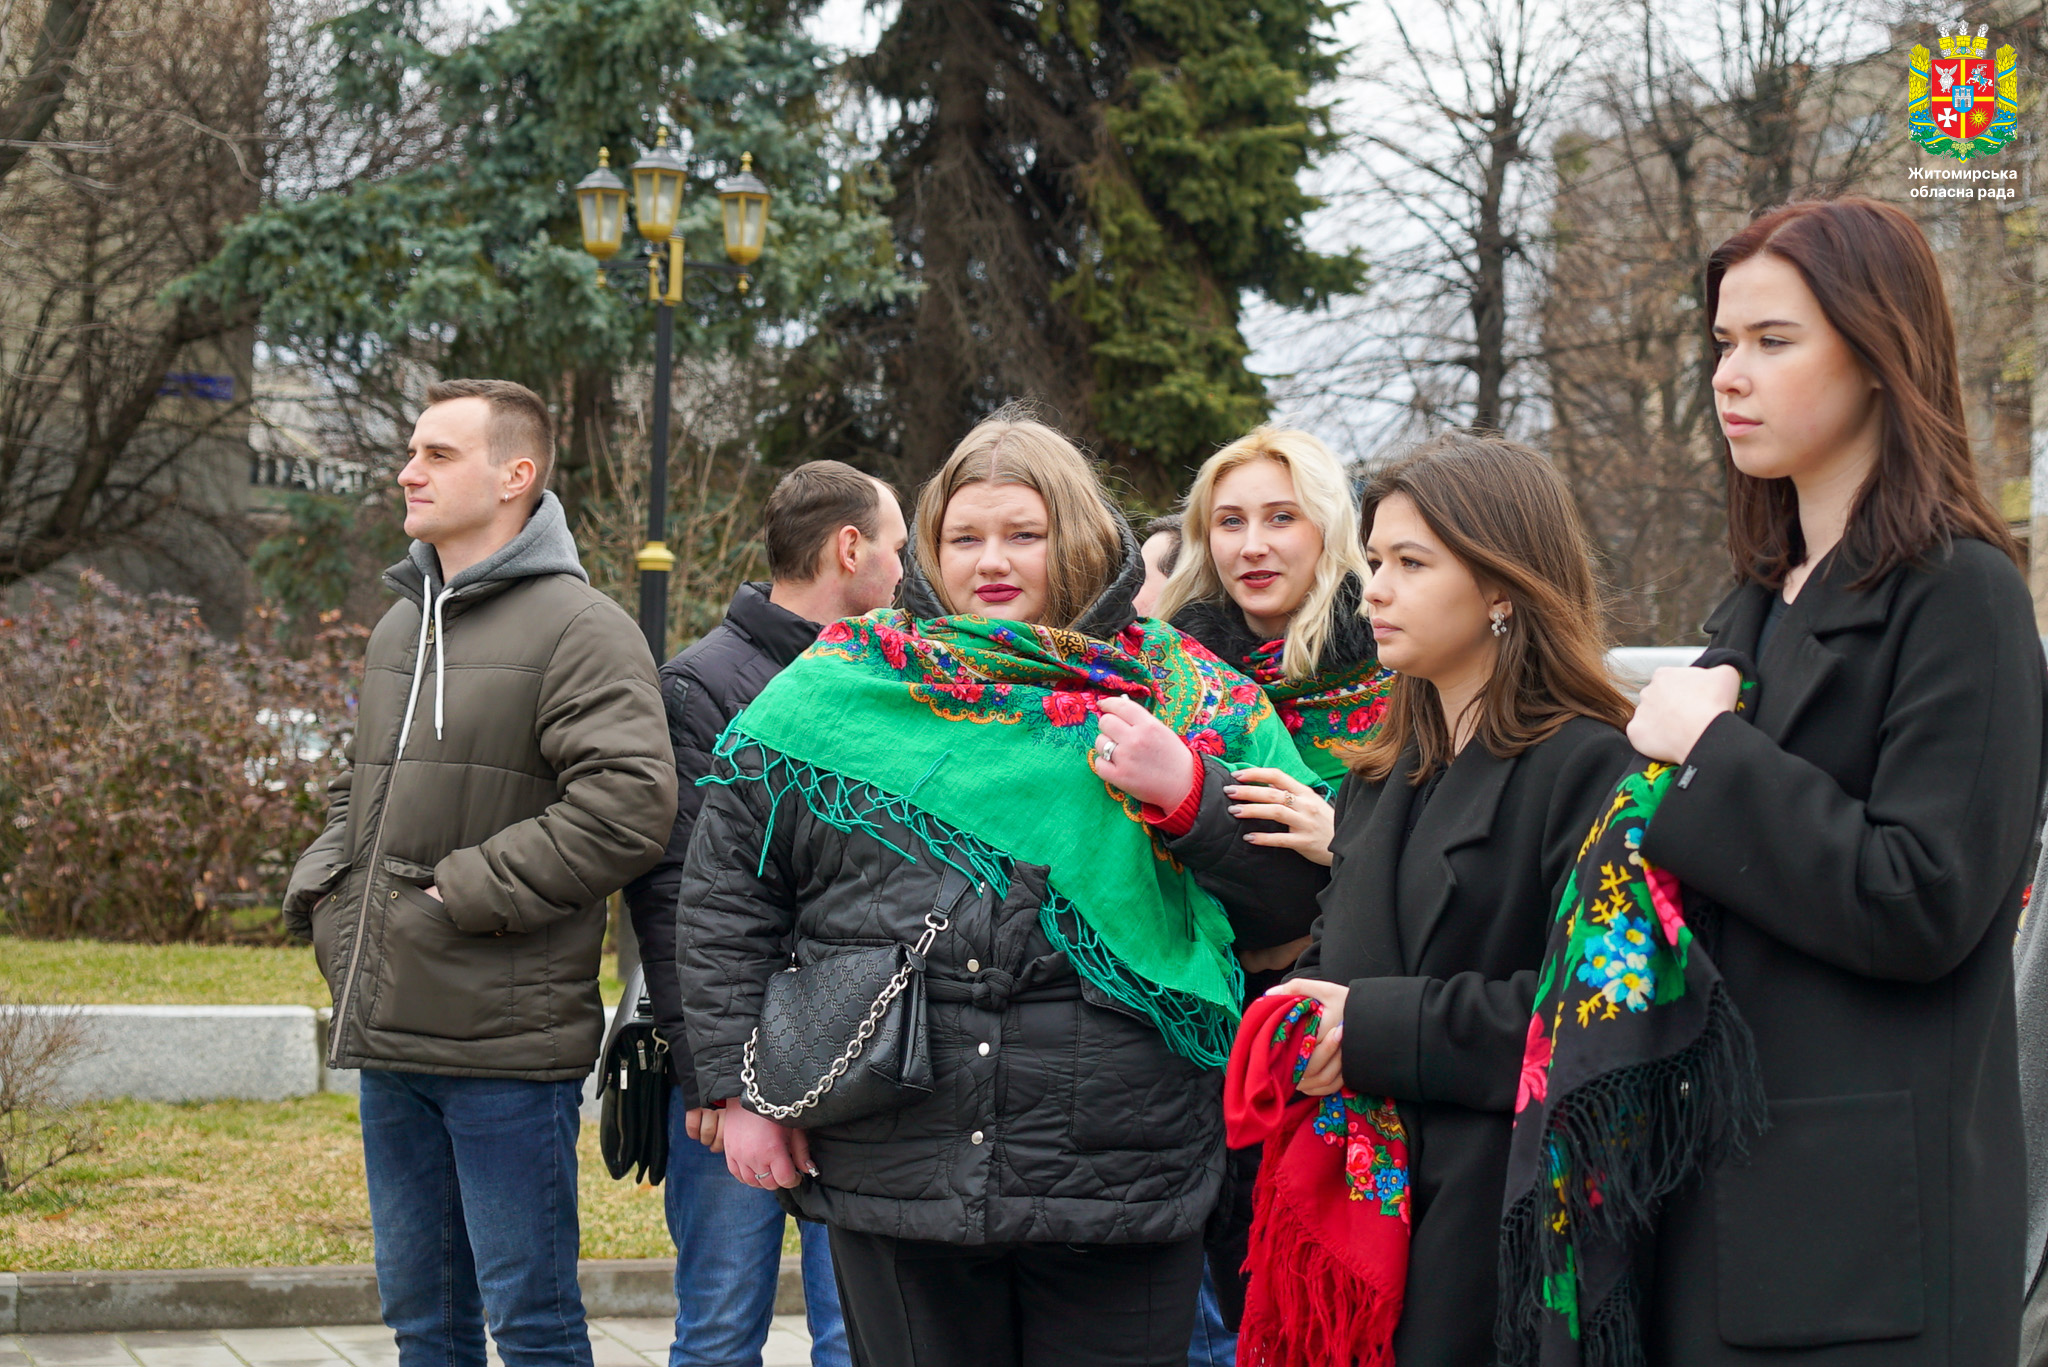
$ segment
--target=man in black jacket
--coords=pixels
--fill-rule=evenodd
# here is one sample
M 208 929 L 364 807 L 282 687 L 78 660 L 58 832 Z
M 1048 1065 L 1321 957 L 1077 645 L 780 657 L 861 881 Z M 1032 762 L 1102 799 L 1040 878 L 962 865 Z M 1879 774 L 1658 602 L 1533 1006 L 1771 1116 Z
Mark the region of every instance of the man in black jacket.
M 900 580 L 907 530 L 892 488 L 839 462 L 825 460 L 798 466 L 779 482 L 766 504 L 764 529 L 772 584 L 742 584 L 721 624 L 659 669 L 660 682 L 679 779 L 676 821 L 661 862 L 625 889 L 660 1035 L 668 1042 L 674 1080 L 664 1206 L 678 1252 L 676 1340 L 670 1367 L 724 1367 L 757 1361 L 770 1326 L 785 1216 L 773 1193 L 742 1185 L 728 1174 L 717 1132 L 720 1097 L 699 1098 L 683 1025 L 674 951 L 677 887 L 703 794 L 695 782 L 710 770 L 712 745 L 734 716 L 815 639 L 824 624 L 888 605 Z M 849 1356 L 823 1229 L 800 1223 L 813 1367 L 843 1367 Z

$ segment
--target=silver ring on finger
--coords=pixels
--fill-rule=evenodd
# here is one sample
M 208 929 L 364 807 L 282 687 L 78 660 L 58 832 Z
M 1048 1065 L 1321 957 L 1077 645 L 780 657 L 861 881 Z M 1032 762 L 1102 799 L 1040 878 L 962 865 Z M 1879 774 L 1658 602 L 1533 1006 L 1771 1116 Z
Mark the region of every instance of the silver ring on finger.
M 1117 743 L 1104 737 L 1098 744 L 1098 752 L 1103 763 L 1112 762 Z
M 771 1181 L 773 1177 L 772 1172 L 759 1172 L 754 1175 L 757 1182 L 765 1184 Z

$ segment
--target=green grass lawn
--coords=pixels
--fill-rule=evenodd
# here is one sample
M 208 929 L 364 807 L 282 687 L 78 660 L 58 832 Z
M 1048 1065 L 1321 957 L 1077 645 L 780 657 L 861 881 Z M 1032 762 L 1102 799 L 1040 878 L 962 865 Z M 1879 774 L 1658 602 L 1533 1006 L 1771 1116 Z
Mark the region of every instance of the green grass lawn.
M 329 1006 L 329 994 L 318 972 L 310 946 L 144 945 L 81 940 L 49 941 L 0 937 L 0 998 L 70 1004 L 199 1005 L 231 1004 Z M 623 990 L 614 973 L 615 959 L 607 953 L 599 985 L 606 1001 L 616 1002 Z
M 0 1195 L 0 1271 L 292 1265 L 370 1261 L 371 1235 L 354 1098 L 323 1093 L 280 1103 L 226 1102 L 180 1105 L 126 1101 L 80 1107 L 79 1114 L 98 1134 L 101 1147 L 12 1195 Z M 309 947 L 160 946 L 0 938 L 0 999 L 80 1004 L 330 1004 Z M 579 1142 L 582 1257 L 672 1257 L 659 1189 L 612 1181 L 602 1169 L 595 1122 L 583 1125 Z M 607 954 L 601 988 L 609 1002 L 622 995 Z
M 110 943 L 86 940 L 52 941 L 0 938 L 0 994 L 8 998 L 77 1004 L 219 1004 L 328 1006 L 330 1001 L 309 946 L 157 945 Z
M 268 1266 L 369 1262 L 372 1246 L 354 1098 L 327 1093 L 280 1103 L 224 1102 L 183 1105 L 122 1102 L 80 1108 L 101 1136 L 101 1151 L 75 1160 L 21 1193 L 0 1197 L 0 1269 L 11 1271 Z M 579 1142 L 582 1257 L 673 1257 L 663 1217 L 661 1190 L 610 1180 L 598 1155 L 595 1123 L 586 1123 Z

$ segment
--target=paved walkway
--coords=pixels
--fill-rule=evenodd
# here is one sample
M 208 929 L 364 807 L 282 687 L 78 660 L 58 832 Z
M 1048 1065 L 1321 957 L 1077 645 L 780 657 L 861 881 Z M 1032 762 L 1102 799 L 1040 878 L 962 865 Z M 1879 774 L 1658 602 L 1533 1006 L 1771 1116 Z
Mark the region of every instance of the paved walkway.
M 396 1367 L 398 1357 L 390 1331 L 381 1325 L 303 1328 L 102 1334 L 0 1336 L 0 1367 Z M 599 1319 L 589 1322 L 595 1367 L 664 1367 L 674 1328 L 669 1321 L 655 1319 Z M 808 1367 L 810 1343 L 802 1316 L 777 1316 L 764 1350 L 764 1367 Z M 493 1367 L 499 1362 L 494 1350 L 490 1356 Z

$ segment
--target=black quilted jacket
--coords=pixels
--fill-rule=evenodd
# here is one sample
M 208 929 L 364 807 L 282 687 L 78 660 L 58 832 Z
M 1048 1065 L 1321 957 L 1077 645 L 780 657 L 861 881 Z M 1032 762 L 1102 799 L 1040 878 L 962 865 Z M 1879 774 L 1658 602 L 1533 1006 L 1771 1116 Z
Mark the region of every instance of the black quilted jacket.
M 729 721 L 814 640 L 820 627 L 769 601 L 769 584 L 749 582 L 736 591 L 723 621 L 659 669 L 659 680 L 678 777 L 677 812 L 664 854 L 654 867 L 625 887 L 625 897 L 645 966 L 647 987 L 660 1035 L 669 1043 L 672 1070 L 689 1106 L 698 1104 L 673 963 L 678 888 L 689 843 L 705 792 L 695 782 L 710 771 L 712 746 Z
M 916 1106 L 810 1135 L 819 1177 L 784 1197 L 804 1217 L 864 1232 L 967 1244 L 1020 1241 L 1094 1243 L 1165 1241 L 1198 1234 L 1217 1196 L 1223 1156 L 1219 1073 L 1173 1055 L 1154 1028 L 1111 1004 L 1050 947 L 1037 923 L 1046 870 L 1019 863 L 1007 898 L 973 896 L 932 948 L 927 976 L 936 1091 Z M 762 785 L 708 786 L 683 873 L 676 941 L 684 1014 L 703 1096 L 739 1096 L 741 1058 L 767 978 L 783 964 L 791 941 L 806 962 L 823 946 L 914 940 L 940 888 L 933 860 L 910 864 L 885 842 L 915 849 L 913 836 L 884 822 L 877 835 L 843 833 L 818 820 L 794 793 L 772 812 Z M 1199 820 L 1171 848 L 1224 904 L 1246 948 L 1282 944 L 1308 932 L 1324 871 L 1290 852 L 1247 844 L 1221 793 L 1229 772 L 1210 760 Z M 1129 597 L 1144 572 L 1132 546 L 1128 574 L 1082 620 L 1090 634 L 1109 635 L 1130 620 Z M 927 587 L 906 579 L 905 602 L 919 615 L 937 613 Z

